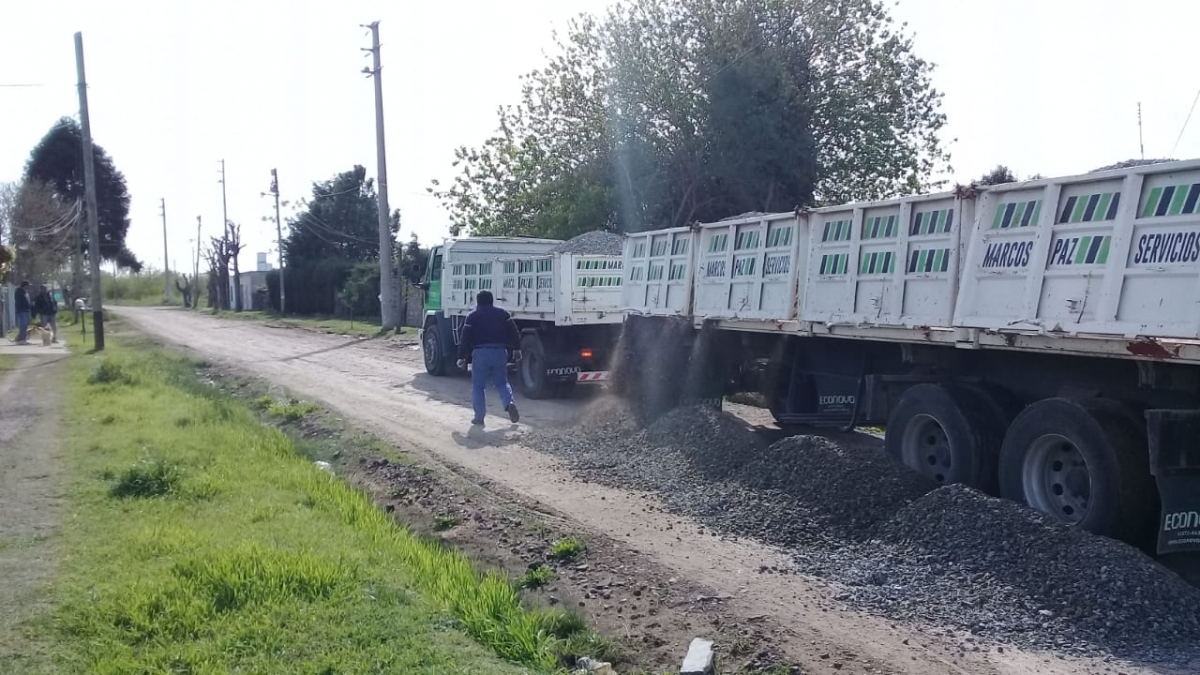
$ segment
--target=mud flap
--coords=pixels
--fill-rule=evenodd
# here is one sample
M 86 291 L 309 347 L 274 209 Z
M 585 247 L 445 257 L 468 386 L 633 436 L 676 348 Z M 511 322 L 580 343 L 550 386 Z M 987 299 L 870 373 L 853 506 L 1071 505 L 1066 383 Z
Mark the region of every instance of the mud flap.
M 731 347 L 725 344 L 724 336 L 718 332 L 713 324 L 707 322 L 694 337 L 686 363 L 679 404 L 683 406 L 691 406 L 706 407 L 721 410 L 723 405 L 725 378 L 725 366 L 728 354 Z
M 1159 554 L 1200 552 L 1200 410 L 1146 410 L 1151 472 L 1156 479 L 1162 506 L 1157 548 Z

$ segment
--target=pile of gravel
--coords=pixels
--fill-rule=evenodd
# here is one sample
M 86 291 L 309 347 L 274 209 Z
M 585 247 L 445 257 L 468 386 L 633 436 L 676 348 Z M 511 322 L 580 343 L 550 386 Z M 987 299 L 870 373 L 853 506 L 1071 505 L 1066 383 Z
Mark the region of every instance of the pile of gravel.
M 836 581 L 835 600 L 894 619 L 971 631 L 977 635 L 1022 646 L 1083 654 L 1107 654 L 1152 663 L 1186 664 L 1200 657 L 1200 591 L 1136 550 L 1119 543 L 1059 525 L 1025 507 L 958 486 L 938 487 L 889 458 L 880 447 L 836 444 L 819 436 L 795 436 L 766 446 L 757 433 L 729 414 L 704 408 L 679 408 L 643 429 L 634 410 L 618 399 L 605 397 L 588 408 L 577 424 L 562 434 L 549 430 L 532 431 L 525 439 L 529 447 L 560 457 L 582 481 L 657 493 L 668 511 L 693 518 L 723 535 L 750 537 L 788 549 L 796 563 L 794 571 Z
M 556 247 L 552 252 L 582 255 L 621 255 L 623 250 L 624 237 L 619 234 L 597 230 L 582 234 L 570 239 Z
M 642 430 L 633 411 L 624 403 L 604 398 L 587 409 L 569 435 L 535 430 L 524 439 L 534 449 L 561 457 L 583 481 L 659 493 L 669 511 L 692 517 L 726 534 L 744 536 L 787 547 L 829 545 L 844 539 L 862 539 L 875 524 L 890 518 L 902 506 L 936 487 L 874 448 L 842 448 L 818 436 L 797 436 L 767 446 L 747 424 L 727 413 L 704 407 L 681 407 L 670 412 Z
M 1060 640 L 1095 646 L 1123 654 L 1141 653 L 1148 644 L 1161 648 L 1200 644 L 1200 591 L 1131 546 L 1055 522 L 1035 510 L 959 485 L 944 486 L 909 504 L 878 529 L 879 540 L 888 545 L 885 556 L 873 556 L 879 567 L 892 567 L 899 561 L 943 591 L 933 607 L 926 605 L 924 611 L 969 613 L 977 632 L 1006 637 L 1035 630 L 1049 634 L 1046 646 L 1060 646 Z
M 818 529 L 813 536 L 857 538 L 869 535 L 877 524 L 891 517 L 900 508 L 936 488 L 937 484 L 910 470 L 879 449 L 840 446 L 823 437 L 806 435 L 786 438 L 757 453 L 731 477 L 749 488 L 781 492 L 794 500 L 798 508 L 803 508 Z
M 710 479 L 722 479 L 751 461 L 763 449 L 761 440 L 748 425 L 732 416 L 711 408 L 701 407 L 683 407 L 674 409 L 647 427 L 645 434 L 646 441 L 652 446 L 675 449 L 687 459 L 695 469 Z

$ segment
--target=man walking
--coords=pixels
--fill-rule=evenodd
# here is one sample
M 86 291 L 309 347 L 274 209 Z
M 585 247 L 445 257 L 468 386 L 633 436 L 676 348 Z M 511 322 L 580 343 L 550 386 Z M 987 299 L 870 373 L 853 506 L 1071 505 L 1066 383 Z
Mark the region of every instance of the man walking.
M 51 331 L 52 339 L 52 343 L 57 343 L 57 321 L 58 305 L 57 300 L 46 285 L 42 284 L 38 295 L 34 302 L 34 310 L 39 314 L 39 324 L 44 328 L 48 327 Z
M 486 413 L 486 402 L 485 391 L 489 381 L 494 383 L 504 408 L 508 413 L 510 420 L 515 423 L 519 420 L 519 415 L 507 377 L 508 350 L 512 348 L 515 361 L 520 361 L 522 357 L 519 347 L 520 335 L 515 323 L 507 311 L 494 305 L 493 294 L 484 289 L 477 294 L 477 308 L 469 314 L 462 329 L 457 364 L 459 368 L 465 368 L 469 358 L 472 365 L 472 401 L 474 412 L 473 425 L 483 426 Z
M 28 328 L 31 322 L 32 306 L 32 302 L 29 292 L 30 282 L 26 280 L 21 282 L 15 293 L 15 316 L 18 328 L 18 335 L 16 341 L 18 345 L 28 345 Z

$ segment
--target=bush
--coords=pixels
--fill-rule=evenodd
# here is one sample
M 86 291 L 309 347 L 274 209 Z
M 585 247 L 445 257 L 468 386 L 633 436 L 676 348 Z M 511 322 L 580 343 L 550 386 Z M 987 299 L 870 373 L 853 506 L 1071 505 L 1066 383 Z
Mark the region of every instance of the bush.
M 88 378 L 89 384 L 97 385 L 102 384 L 123 384 L 127 385 L 135 383 L 135 379 L 131 374 L 127 372 L 124 365 L 111 359 L 104 359 L 93 371 Z
M 540 565 L 530 569 L 519 579 L 518 584 L 521 588 L 530 589 L 536 589 L 544 586 L 557 577 L 557 574 L 549 567 L 544 565 Z
M 462 522 L 461 516 L 454 514 L 440 514 L 434 516 L 434 523 L 436 531 L 444 531 L 454 528 Z
M 166 496 L 177 491 L 182 479 L 182 472 L 177 466 L 160 459 L 150 459 L 141 461 L 121 474 L 111 491 L 111 495 L 116 498 L 153 498 Z
M 568 561 L 576 559 L 584 553 L 586 546 L 578 538 L 567 538 L 556 541 L 552 545 L 550 551 L 550 555 L 558 560 Z

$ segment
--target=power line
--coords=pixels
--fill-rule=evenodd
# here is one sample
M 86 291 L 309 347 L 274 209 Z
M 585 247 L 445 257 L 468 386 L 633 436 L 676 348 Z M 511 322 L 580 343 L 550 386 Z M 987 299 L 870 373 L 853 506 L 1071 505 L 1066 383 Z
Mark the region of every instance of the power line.
M 367 244 L 376 244 L 373 240 L 365 239 L 356 235 L 336 229 L 321 219 L 310 212 L 306 211 L 300 211 L 297 215 L 302 218 L 307 218 L 313 222 L 302 223 L 320 238 L 320 230 L 331 236 Z M 322 239 L 330 244 L 337 245 L 337 243 Z
M 1200 101 L 1200 90 L 1198 90 L 1180 131 L 1169 155 L 1169 156 L 1173 157 L 1178 146 L 1184 134 L 1189 123 L 1198 101 Z

